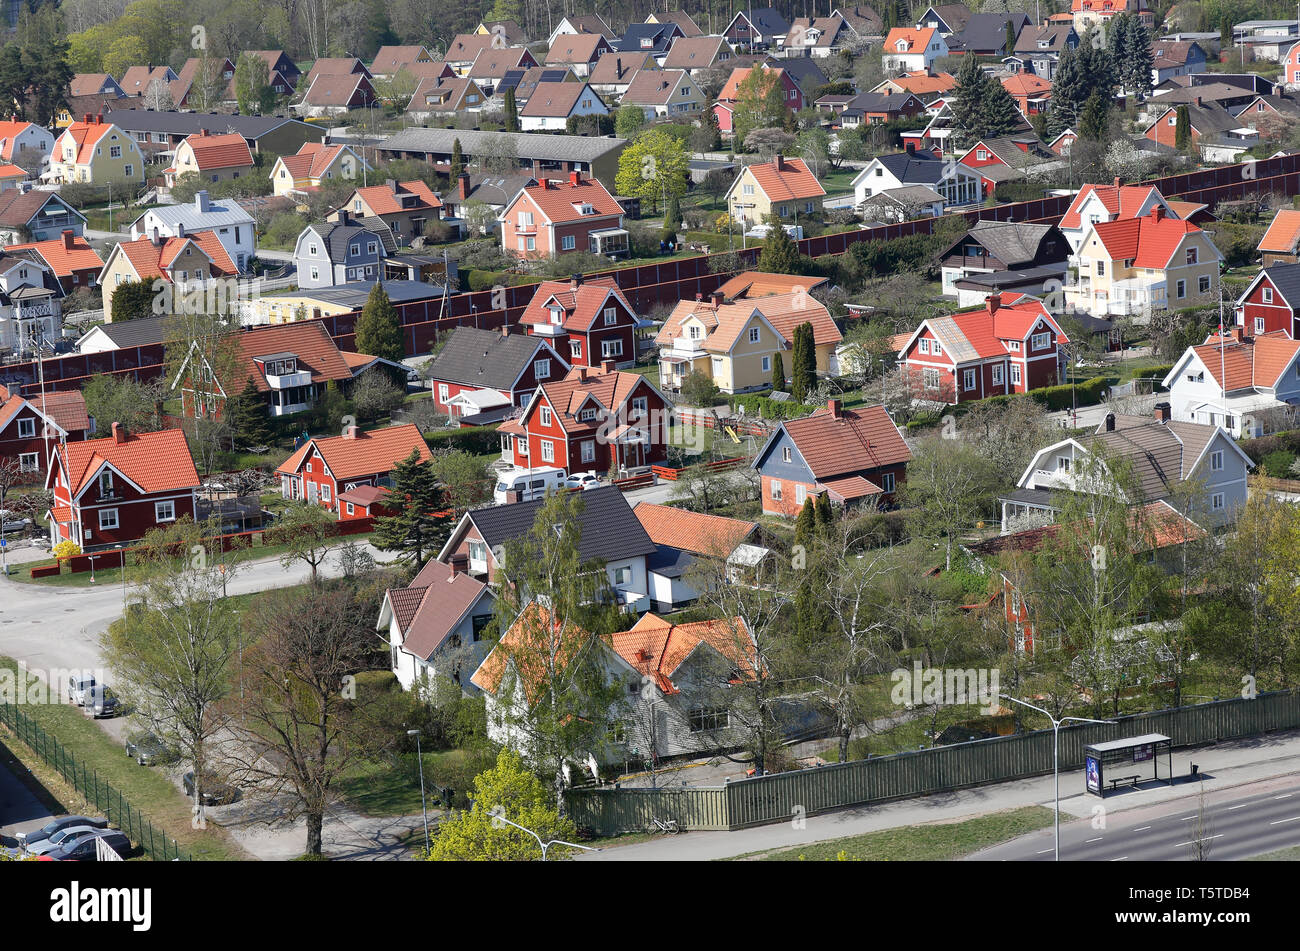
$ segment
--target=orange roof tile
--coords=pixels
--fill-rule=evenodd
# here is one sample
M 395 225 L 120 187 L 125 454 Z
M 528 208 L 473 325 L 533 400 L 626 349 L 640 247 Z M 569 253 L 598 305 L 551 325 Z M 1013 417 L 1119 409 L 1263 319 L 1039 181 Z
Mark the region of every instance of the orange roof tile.
M 389 472 L 414 451 L 419 453 L 421 462 L 433 458 L 417 426 L 407 423 L 359 433 L 354 436 L 344 435 L 312 439 L 275 471 L 284 474 L 294 474 L 314 448 L 322 456 L 334 479 L 338 481 Z
M 640 502 L 632 510 L 654 543 L 698 554 L 722 556 L 729 554 L 757 528 L 758 523 L 694 512 L 672 506 Z
M 841 409 L 837 417 L 827 408 L 819 409 L 809 416 L 783 422 L 782 427 L 789 435 L 800 455 L 818 480 L 850 475 L 877 468 L 911 461 L 911 453 L 888 413 L 881 404 L 857 409 Z
M 931 74 L 923 70 L 917 70 L 888 80 L 901 90 L 916 95 L 925 95 L 933 93 L 945 93 L 955 88 L 956 84 L 955 76 L 946 72 Z
M 754 679 L 755 656 L 752 638 L 743 619 L 739 617 L 675 624 L 648 612 L 628 631 L 614 633 L 611 638 L 613 650 L 642 674 L 653 678 L 661 691 L 667 694 L 679 693 L 671 678 L 702 644 L 707 644 L 733 664 L 746 679 Z
M 738 97 L 738 86 L 747 79 L 754 68 L 758 68 L 765 72 L 775 76 L 779 84 L 786 71 L 780 67 L 760 66 L 758 67 L 734 67 L 726 82 L 716 98 L 720 102 L 735 102 Z
M 1217 332 L 1209 336 L 1205 343 L 1191 348 L 1219 385 L 1229 391 L 1254 388 L 1277 388 L 1281 376 L 1300 351 L 1300 342 L 1289 339 L 1284 332 L 1278 332 L 1240 339 L 1230 335 L 1220 338 Z
M 201 171 L 237 167 L 252 166 L 253 157 L 245 139 L 241 134 L 233 133 L 212 135 L 201 132 L 187 137 L 185 141 L 193 151 L 196 164 Z
M 736 275 L 724 282 L 717 290 L 728 300 L 748 299 L 793 292 L 798 288 L 808 291 L 826 282 L 827 278 L 748 271 Z
M 937 32 L 932 28 L 925 28 L 919 29 L 900 27 L 894 27 L 886 37 L 882 49 L 886 55 L 900 53 L 925 52 Z M 906 41 L 906 47 L 900 51 L 898 45 L 900 41 Z
M 500 689 L 507 667 L 513 664 L 529 704 L 536 700 L 550 670 L 565 670 L 584 648 L 598 639 L 570 622 L 560 629 L 559 622 L 554 621 L 548 609 L 531 601 L 471 677 L 471 682 L 488 693 L 495 694 Z
M 607 373 L 594 372 L 586 367 L 574 367 L 559 381 L 542 384 L 540 388 L 556 415 L 557 420 L 566 432 L 588 429 L 597 430 L 601 424 L 600 420 L 579 422 L 576 415 L 584 402 L 593 397 L 608 413 L 616 415 L 635 389 L 642 383 L 650 386 L 646 378 L 637 373 L 618 371 Z
M 111 437 L 66 443 L 56 448 L 76 497 L 93 479 L 106 462 L 147 493 L 167 492 L 195 488 L 200 482 L 184 433 L 180 428 L 135 434 L 127 433 L 122 443 Z
M 6 246 L 4 251 L 33 250 L 50 266 L 56 276 L 61 278 L 70 277 L 77 271 L 94 269 L 102 270 L 104 262 L 84 237 L 73 237 L 71 241 L 71 247 L 66 247 L 62 238 L 24 244 Z
M 1030 73 L 1020 72 L 1001 80 L 1004 89 L 1014 97 L 1036 97 L 1051 96 L 1052 82 Z
M 568 180 L 558 183 L 547 181 L 521 190 L 521 195 L 527 195 L 551 223 L 565 223 L 598 217 L 621 216 L 624 210 L 599 181 L 580 174 L 577 186 Z M 582 205 L 590 205 L 594 210 L 594 215 L 584 215 L 581 210 Z M 509 205 L 505 214 L 509 215 Z
M 1156 198 L 1163 200 L 1163 196 L 1154 188 L 1147 186 L 1124 186 L 1116 184 L 1085 184 L 1080 190 L 1063 216 L 1059 226 L 1068 229 L 1079 228 L 1082 224 L 1080 210 L 1089 196 L 1095 194 L 1101 201 L 1111 219 L 1132 219 L 1143 213 L 1142 209 L 1153 193 Z
M 771 201 L 794 200 L 826 196 L 824 188 L 802 159 L 792 158 L 781 158 L 781 169 L 777 168 L 776 160 L 748 166 L 748 170 L 764 193 Z
M 14 151 L 17 137 L 34 124 L 26 121 L 11 120 L 0 121 L 0 157 L 7 162 L 15 158 Z
M 1111 260 L 1133 260 L 1133 266 L 1139 268 L 1164 269 L 1186 235 L 1202 231 L 1197 225 L 1165 216 L 1145 215 L 1139 218 L 1097 223 L 1094 228 Z
M 582 282 L 575 291 L 570 281 L 545 281 L 539 285 L 520 318 L 520 324 L 550 323 L 550 315 L 547 305 L 553 298 L 564 310 L 564 320 L 563 325 L 566 330 L 584 332 L 590 330 L 594 322 L 602 313 L 605 303 L 611 294 L 634 316 L 636 311 L 612 278 L 596 278 Z
M 1300 234 L 1300 210 L 1290 209 L 1279 209 L 1258 245 L 1258 250 L 1262 252 L 1291 253 L 1295 251 Z
M 242 331 L 233 338 L 244 360 L 245 378 L 252 379 L 258 392 L 268 392 L 270 388 L 255 358 L 281 353 L 293 353 L 298 359 L 299 367 L 311 371 L 313 383 L 350 380 L 352 373 L 335 342 L 319 321 L 303 321 L 286 324 L 264 326 Z M 241 387 L 243 381 L 225 381 Z
M 65 137 L 71 140 L 76 147 L 75 163 L 82 165 L 89 164 L 92 157 L 95 144 L 111 129 L 117 128 L 110 122 L 102 121 L 101 117 L 92 117 L 89 123 L 79 120 L 70 124 L 56 142 L 55 156 L 60 156 L 64 153 L 60 144 Z
M 172 279 L 167 271 L 188 244 L 194 244 L 211 262 L 211 277 L 233 276 L 238 270 L 214 231 L 207 230 L 187 233 L 184 238 L 173 237 L 162 240 L 157 246 L 153 244 L 151 238 L 143 236 L 130 242 L 120 242 L 117 246 L 133 267 L 139 280 L 159 278 Z
M 375 215 L 394 214 L 412 210 L 433 209 L 442 207 L 442 202 L 422 180 L 398 182 L 396 191 L 386 184 L 359 188 L 355 194 L 363 200 L 373 211 Z M 420 200 L 416 203 L 404 206 L 397 198 L 402 193 L 414 195 Z

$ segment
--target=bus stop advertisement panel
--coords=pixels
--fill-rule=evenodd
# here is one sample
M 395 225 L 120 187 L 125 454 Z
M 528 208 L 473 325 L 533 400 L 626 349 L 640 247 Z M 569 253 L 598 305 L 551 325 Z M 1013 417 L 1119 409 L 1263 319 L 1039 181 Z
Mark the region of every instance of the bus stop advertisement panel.
M 1144 779 L 1145 763 L 1150 762 L 1153 767 L 1153 779 L 1159 781 L 1159 758 L 1162 753 L 1167 756 L 1168 766 L 1167 783 L 1173 784 L 1172 751 L 1172 740 L 1166 736 L 1154 733 L 1118 740 L 1086 745 L 1083 749 L 1085 764 L 1085 792 L 1104 798 L 1108 780 L 1111 790 L 1122 784 L 1136 785 Z M 1112 776 L 1107 779 L 1108 771 Z

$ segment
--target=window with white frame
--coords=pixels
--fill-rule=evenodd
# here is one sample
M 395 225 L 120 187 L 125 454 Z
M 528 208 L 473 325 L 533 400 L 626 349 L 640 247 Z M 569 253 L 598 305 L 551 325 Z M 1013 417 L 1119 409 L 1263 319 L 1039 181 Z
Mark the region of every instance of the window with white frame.
M 36 420 L 31 418 L 18 419 L 18 434 L 20 438 L 33 438 L 36 434 Z
M 771 373 L 771 360 L 770 356 L 763 356 L 761 361 L 762 367 L 762 372 L 767 373 Z
M 102 530 L 116 530 L 119 526 L 118 508 L 99 510 L 99 528 Z
M 1002 364 L 996 364 L 992 367 L 991 376 L 991 380 L 994 385 L 1001 385 L 1004 381 L 1004 368 Z
M 788 463 L 792 461 L 792 451 L 791 447 L 787 446 L 782 448 L 782 458 L 784 462 Z
M 1210 457 L 1212 471 L 1221 471 L 1223 468 L 1223 451 L 1214 451 Z
M 552 411 L 550 407 L 546 406 L 542 406 L 540 409 L 540 424 L 544 427 L 550 427 L 552 423 Z
M 927 390 L 938 390 L 940 383 L 940 376 L 938 370 L 930 368 L 923 369 L 923 384 Z
M 1178 280 L 1176 284 L 1176 297 L 1181 299 L 1186 296 L 1186 280 Z
M 580 341 L 575 340 L 570 342 L 571 350 L 571 356 L 576 359 L 581 358 L 582 354 L 582 345 Z
M 1208 292 L 1210 289 L 1210 277 L 1207 275 L 1203 275 L 1198 278 L 1198 291 L 1203 294 Z
M 1011 368 L 1011 381 L 1013 385 L 1019 385 L 1022 381 L 1022 376 L 1021 365 L 1012 363 Z
M 930 342 L 928 338 L 922 338 L 919 342 L 919 351 L 924 354 L 930 354 Z
M 629 584 L 632 580 L 632 569 L 628 566 L 618 566 L 613 569 L 613 582 L 615 586 L 621 586 Z
M 587 440 L 580 443 L 581 459 L 581 463 L 592 463 L 595 459 L 595 443 L 591 440 Z
M 894 493 L 896 484 L 894 472 L 886 472 L 881 475 L 881 487 L 885 493 Z
M 1194 265 L 1198 263 L 1198 249 L 1195 247 L 1190 247 L 1186 249 L 1185 259 L 1187 265 Z
M 1265 319 L 1261 317 L 1256 317 L 1254 320 L 1254 329 L 1256 334 L 1261 334 L 1265 332 Z
M 940 342 L 937 339 L 932 341 L 931 350 L 933 355 L 940 356 L 943 352 Z
M 607 358 L 621 356 L 623 351 L 621 339 L 610 340 L 602 341 L 602 356 Z
M 615 325 L 617 322 L 617 308 L 613 307 L 609 307 L 604 310 L 603 315 L 603 321 L 605 326 Z
M 20 472 L 34 472 L 39 471 L 39 453 L 24 453 L 19 456 Z
M 749 329 L 748 338 L 750 343 L 758 343 L 760 339 L 760 330 L 757 326 Z
M 160 501 L 155 503 L 155 521 L 162 522 L 174 521 L 176 517 L 174 501 L 168 500 L 166 501 Z
M 561 238 L 561 250 L 576 250 L 576 236 L 572 235 L 563 235 Z
M 541 446 L 541 457 L 544 462 L 553 462 L 555 458 L 553 442 L 546 440 L 542 440 L 540 444 Z
M 1268 287 L 1264 287 L 1262 290 L 1262 303 L 1271 303 L 1273 298 L 1273 293 L 1272 289 Z
M 631 401 L 631 409 L 633 415 L 644 415 L 648 410 L 648 398 L 643 396 L 641 397 L 634 397 Z
M 1031 338 L 1031 347 L 1035 350 L 1042 350 L 1047 348 L 1050 344 L 1051 337 L 1050 333 L 1035 334 Z
M 551 361 L 548 359 L 542 359 L 534 362 L 534 374 L 537 379 L 546 379 L 550 377 L 551 373 Z
M 1224 507 L 1224 493 L 1214 493 L 1212 496 L 1212 510 L 1217 511 L 1221 511 Z
M 439 402 L 446 404 L 449 398 L 449 388 L 448 384 L 439 383 L 438 386 Z
M 967 369 L 963 371 L 963 386 L 965 390 L 974 390 L 976 383 L 976 371 L 973 369 Z
M 779 501 L 783 499 L 782 483 L 777 480 L 773 480 L 770 484 L 770 499 Z

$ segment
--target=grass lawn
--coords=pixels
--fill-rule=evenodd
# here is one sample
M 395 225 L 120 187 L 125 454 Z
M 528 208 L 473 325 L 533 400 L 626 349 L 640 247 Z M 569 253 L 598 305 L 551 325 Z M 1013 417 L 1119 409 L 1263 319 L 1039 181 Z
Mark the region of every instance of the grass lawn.
M 951 860 L 1051 825 L 1054 812 L 1042 806 L 1030 806 L 958 822 L 929 824 L 892 829 L 815 843 L 803 847 L 739 857 L 767 861 L 936 861 Z
M 374 817 L 403 816 L 420 814 L 422 804 L 419 772 L 414 754 L 406 754 L 395 764 L 375 762 L 360 764 L 335 785 L 335 791 L 360 813 Z M 438 787 L 450 786 L 455 790 L 457 807 L 467 806 L 466 792 L 471 789 L 473 776 L 492 765 L 493 760 L 465 750 L 447 750 L 423 753 L 425 796 L 430 813 L 441 813 L 441 807 L 435 804 L 439 797 Z
M 1248 861 L 1300 861 L 1300 846 L 1292 847 L 1251 857 Z
M 233 860 L 247 857 L 237 845 L 227 840 L 220 828 L 211 823 L 204 831 L 191 828 L 191 804 L 159 767 L 142 767 L 126 757 L 122 747 L 93 721 L 67 703 L 25 705 L 22 711 L 54 737 L 83 765 L 117 790 L 150 820 L 196 859 Z M 11 737 L 7 743 L 66 806 L 70 809 L 81 797 L 35 754 Z M 17 666 L 13 659 L 0 656 L 0 666 L 16 672 Z
M 852 183 L 855 177 L 860 173 L 861 169 L 846 167 L 829 171 L 819 179 L 828 196 L 848 193 L 852 191 Z

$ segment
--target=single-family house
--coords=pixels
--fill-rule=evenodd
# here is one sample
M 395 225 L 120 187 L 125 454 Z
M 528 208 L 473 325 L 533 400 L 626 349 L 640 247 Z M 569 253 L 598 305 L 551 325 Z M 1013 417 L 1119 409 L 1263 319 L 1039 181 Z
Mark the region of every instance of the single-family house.
M 541 384 L 565 376 L 572 364 L 551 341 L 541 336 L 510 333 L 506 327 L 500 332 L 461 326 L 454 328 L 427 369 L 434 405 L 453 418 L 474 415 L 486 406 L 485 400 L 465 400 L 465 394 L 487 393 L 496 396 L 492 406 L 524 408 Z
M 1267 266 L 1249 283 L 1235 304 L 1235 323 L 1247 334 L 1258 336 L 1281 333 L 1292 339 L 1300 339 L 1300 326 L 1296 321 L 1300 300 L 1300 263 L 1276 263 Z
M 558 39 L 566 35 L 598 34 L 611 43 L 619 36 L 600 15 L 594 13 L 585 15 L 569 15 L 562 17 L 561 21 L 554 28 L 546 41 L 548 46 L 553 46 Z
M 9 245 L 29 241 L 44 241 L 60 238 L 64 230 L 71 230 L 77 238 L 84 233 L 86 218 L 55 192 L 39 190 L 22 191 L 18 189 L 0 190 L 0 240 Z
M 103 268 L 104 262 L 85 238 L 76 236 L 71 229 L 65 229 L 57 239 L 6 246 L 3 251 L 7 254 L 24 251 L 36 255 L 48 267 L 66 294 L 80 288 L 94 287 Z
M 32 160 L 49 157 L 53 150 L 55 138 L 49 130 L 32 122 L 11 119 L 0 122 L 0 159 L 7 163 L 24 162 L 30 164 Z
M 624 53 L 648 53 L 653 56 L 658 64 L 662 65 L 670 47 L 676 39 L 681 38 L 684 34 L 676 24 L 670 23 L 661 24 L 642 23 L 630 24 L 622 37 L 614 43 L 615 50 Z
M 555 67 L 564 66 L 580 77 L 586 78 L 600 58 L 615 49 L 610 40 L 600 34 L 566 34 L 557 37 L 550 47 L 545 58 L 545 65 Z
M 629 235 L 623 224 L 623 209 L 602 184 L 578 171 L 572 171 L 566 181 L 543 180 L 536 185 L 523 188 L 511 198 L 500 218 L 503 250 L 520 258 L 538 258 L 582 250 L 605 256 L 620 256 L 629 253 Z
M 679 10 L 675 11 L 653 12 L 649 14 L 644 22 L 649 23 L 674 23 L 682 32 L 682 36 L 686 38 L 693 38 L 702 36 L 703 32 L 687 12 Z
M 369 167 L 365 160 L 348 145 L 328 145 L 318 142 L 303 143 L 295 154 L 278 156 L 270 174 L 274 195 L 291 195 L 296 192 L 319 188 L 324 183 L 338 179 L 352 180 L 365 168 Z
M 717 96 L 713 107 L 722 135 L 731 135 L 734 129 L 733 117 L 741 83 L 748 79 L 753 69 L 757 68 L 774 75 L 781 88 L 781 97 L 787 108 L 793 112 L 800 112 L 812 99 L 806 96 L 790 71 L 783 67 L 775 67 L 763 64 L 752 67 L 735 67 Z
M 674 41 L 662 63 L 664 69 L 684 69 L 696 76 L 703 71 L 726 67 L 732 58 L 731 48 L 722 36 L 685 36 Z
M 1077 252 L 1088 230 L 1093 226 L 1102 222 L 1145 217 L 1157 206 L 1163 207 L 1170 218 L 1182 218 L 1157 189 L 1150 186 L 1123 186 L 1117 177 L 1112 184 L 1086 184 L 1076 193 L 1059 224 L 1073 252 Z
M 236 277 L 239 270 L 214 231 L 187 232 L 182 224 L 178 224 L 175 237 L 163 237 L 159 227 L 152 228 L 148 234 L 132 240 L 119 242 L 110 250 L 98 282 L 101 286 L 105 314 L 111 319 L 113 297 L 117 287 L 128 281 L 161 282 L 187 292 L 198 288 L 211 279 Z
M 1070 248 L 1057 226 L 1048 224 L 980 220 L 940 255 L 943 295 L 957 298 L 960 307 L 979 305 L 993 292 L 1017 292 L 1038 296 L 1048 289 L 1063 287 Z
M 461 116 L 468 116 L 481 112 L 489 101 L 490 95 L 470 77 L 452 77 L 454 78 L 421 79 L 409 102 L 406 115 L 419 122 L 452 120 Z
M 197 134 L 187 137 L 176 149 L 171 166 L 163 170 L 164 178 L 169 186 L 174 186 L 181 177 L 187 174 L 194 174 L 205 184 L 237 179 L 253 170 L 253 156 L 243 136 L 237 133 L 214 135 L 202 130 Z
M 961 163 L 941 160 L 931 152 L 914 148 L 909 145 L 907 151 L 877 156 L 856 175 L 853 181 L 855 205 L 860 208 L 879 192 L 906 186 L 923 185 L 932 188 L 942 196 L 946 207 L 977 203 L 982 197 L 982 186 L 979 172 Z
M 524 132 L 545 130 L 564 131 L 570 117 L 609 115 L 610 109 L 588 83 L 562 82 L 539 82 L 519 112 L 520 127 Z
M 1300 401 L 1300 342 L 1280 330 L 1253 336 L 1248 328 L 1239 326 L 1224 334 L 1212 333 L 1202 344 L 1189 347 L 1178 359 L 1161 384 L 1168 388 L 1172 419 L 1221 427 L 1234 438 L 1249 439 L 1292 427 Z
M 433 57 L 425 47 L 419 45 L 397 46 L 385 46 L 378 48 L 369 70 L 372 78 L 391 79 L 404 69 L 410 70 L 414 65 L 433 62 Z
M 636 73 L 643 69 L 657 69 L 657 64 L 652 55 L 626 54 L 614 52 L 602 56 L 592 68 L 587 80 L 593 90 L 607 101 L 616 101 L 625 93 Z
M 1282 208 L 1276 212 L 1272 221 L 1257 246 L 1264 267 L 1268 268 L 1278 264 L 1293 264 L 1300 263 L 1300 210 Z
M 700 111 L 704 105 L 705 99 L 694 79 L 686 70 L 667 69 L 657 70 L 643 69 L 638 71 L 622 97 L 621 106 L 631 105 L 640 106 L 648 119 L 672 116 Z
M 849 507 L 862 505 L 885 506 L 892 504 L 897 490 L 906 480 L 906 466 L 912 455 L 888 412 L 880 405 L 845 410 L 839 400 L 831 399 L 826 407 L 802 418 L 782 421 L 755 457 L 751 465 L 760 475 L 763 514 L 796 517 L 806 500 L 826 492 L 833 504 Z
M 526 70 L 540 65 L 534 56 L 526 48 L 518 47 L 484 49 L 478 54 L 465 74 L 485 95 L 491 96 L 502 82 L 508 72 L 512 70 Z
M 1017 36 L 1013 55 L 1022 64 L 1022 68 L 1050 82 L 1054 79 L 1057 64 L 1062 52 L 1067 49 L 1078 49 L 1079 35 L 1071 23 L 1046 23 L 1038 26 L 1031 23 L 1023 27 Z
M 746 226 L 765 223 L 772 214 L 783 220 L 797 220 L 801 214 L 808 220 L 820 220 L 825 190 L 803 159 L 787 158 L 778 152 L 772 161 L 748 165 L 743 168 L 724 196 L 732 219 Z
M 373 281 L 382 276 L 382 262 L 387 255 L 396 251 L 396 241 L 390 229 L 375 221 L 360 224 L 346 212 L 338 220 L 308 225 L 296 239 L 293 256 L 298 283 L 301 288 L 335 287 L 360 281 Z
M 136 141 L 111 121 L 105 121 L 102 115 L 86 115 L 80 121 L 70 124 L 56 139 L 47 174 L 53 181 L 63 183 L 80 182 L 101 184 L 111 182 L 123 184 L 141 185 L 145 182 L 144 161 Z
M 320 73 L 311 79 L 302 98 L 292 108 L 301 116 L 314 118 L 341 115 L 351 110 L 370 107 L 378 101 L 378 96 L 369 78 L 362 73 L 327 73 Z
M 130 234 L 132 240 L 150 237 L 156 232 L 161 238 L 178 238 L 186 234 L 209 232 L 214 234 L 238 272 L 245 273 L 256 252 L 256 227 L 253 217 L 231 199 L 212 201 L 206 189 L 200 189 L 190 203 L 160 206 L 147 211 L 131 225 Z
M 934 29 L 944 36 L 948 36 L 959 33 L 965 28 L 972 15 L 972 11 L 963 2 L 929 6 L 917 20 L 919 27 Z
M 790 25 L 783 15 L 774 8 L 761 8 L 738 11 L 721 34 L 737 49 L 756 50 L 766 49 L 777 46 L 789 33 Z
M 679 507 L 638 501 L 632 511 L 656 547 L 656 552 L 648 559 L 651 611 L 672 611 L 688 605 L 700 594 L 691 584 L 691 567 L 698 558 L 726 561 L 737 548 L 756 534 L 759 525 L 755 522 L 690 511 Z
M 540 284 L 518 321 L 529 335 L 544 338 L 574 366 L 597 367 L 611 360 L 619 367 L 632 366 L 637 358 L 635 330 L 640 322 L 631 304 L 612 278 L 594 278 L 586 281 L 581 274 L 576 274 L 568 281 L 547 281 Z
M 354 425 L 338 436 L 311 438 L 274 471 L 280 478 L 283 499 L 302 500 L 338 512 L 340 495 L 360 486 L 392 487 L 391 473 L 398 464 L 415 454 L 422 463 L 433 458 L 417 425 L 407 423 L 365 431 Z
M 400 245 L 409 244 L 411 239 L 425 235 L 425 225 L 440 219 L 442 202 L 423 180 L 399 181 L 388 179 L 382 184 L 357 188 L 340 207 L 326 216 L 328 221 L 342 221 L 345 214 L 351 219 L 361 219 L 367 224 L 372 223 L 367 219 L 375 219 L 388 227 Z
M 930 71 L 936 60 L 950 55 L 948 43 L 938 31 L 932 28 L 917 29 L 895 26 L 886 37 L 882 49 L 883 66 L 887 70 L 916 71 Z
M 84 398 L 79 390 L 52 391 L 41 396 L 38 391 L 25 398 L 14 389 L 0 385 L 0 459 L 9 465 L 17 464 L 22 478 L 43 485 L 53 449 L 58 444 L 86 440 L 94 429 L 88 415 Z

